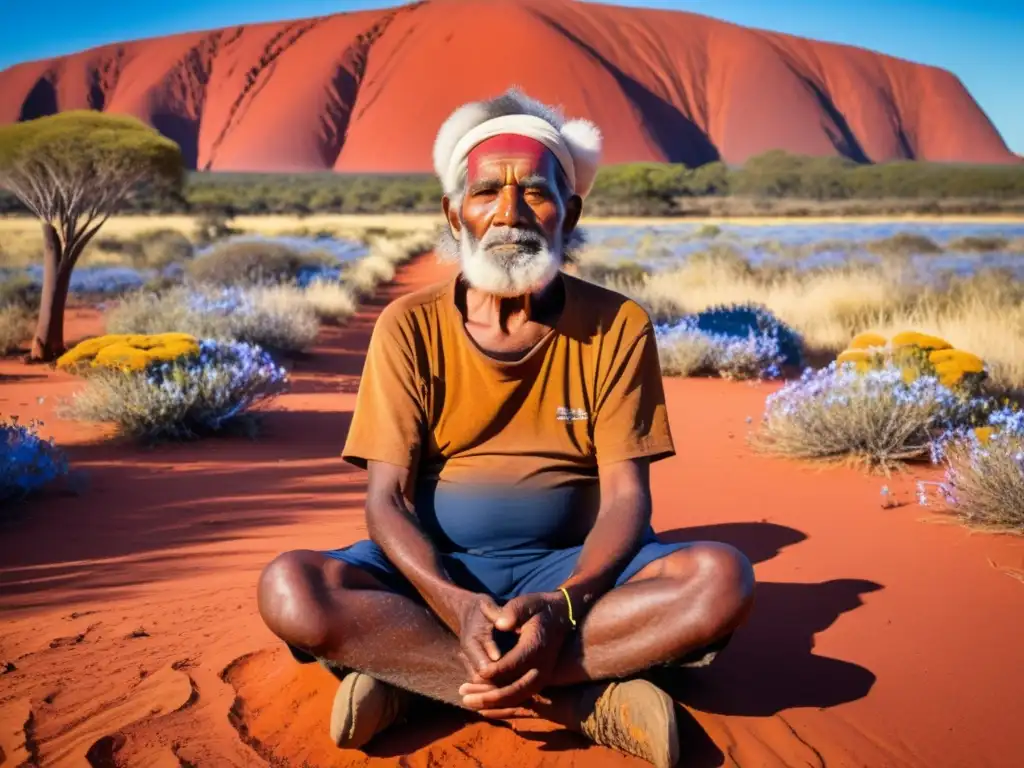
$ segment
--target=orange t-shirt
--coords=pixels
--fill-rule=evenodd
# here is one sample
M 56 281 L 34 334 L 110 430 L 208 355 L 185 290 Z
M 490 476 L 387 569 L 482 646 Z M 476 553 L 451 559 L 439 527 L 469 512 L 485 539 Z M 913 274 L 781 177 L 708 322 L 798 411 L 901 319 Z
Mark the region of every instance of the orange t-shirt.
M 564 274 L 564 307 L 553 329 L 524 357 L 512 362 L 495 360 L 479 348 L 465 328 L 462 314 L 455 302 L 456 278 L 395 300 L 384 309 L 374 327 L 357 397 L 355 410 L 342 457 L 363 468 L 371 460 L 408 467 L 416 479 L 443 483 L 496 484 L 546 488 L 595 483 L 599 465 L 645 456 L 655 460 L 674 455 L 653 328 L 646 312 L 635 302 L 600 286 Z

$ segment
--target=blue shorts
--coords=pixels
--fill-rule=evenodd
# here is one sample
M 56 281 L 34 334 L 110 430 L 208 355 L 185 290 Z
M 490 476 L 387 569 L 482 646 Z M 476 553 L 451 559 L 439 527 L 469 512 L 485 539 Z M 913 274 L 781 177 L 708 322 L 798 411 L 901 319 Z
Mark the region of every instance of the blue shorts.
M 555 591 L 571 574 L 582 550 L 586 532 L 581 532 L 581 520 L 592 519 L 598 507 L 595 486 L 534 490 L 434 483 L 418 488 L 414 507 L 420 526 L 439 550 L 445 572 L 458 587 L 477 593 L 487 594 L 500 604 L 525 594 Z M 374 541 L 364 540 L 347 547 L 322 553 L 372 575 L 389 591 L 424 605 L 422 597 Z M 660 542 L 649 526 L 638 550 L 616 578 L 615 586 L 623 585 L 650 563 L 692 544 Z M 300 661 L 313 661 L 311 656 L 292 647 L 292 654 Z
M 477 593 L 487 594 L 500 604 L 524 594 L 555 591 L 569 577 L 577 562 L 582 545 L 541 553 L 536 552 L 489 554 L 450 553 L 441 555 L 444 568 L 454 583 L 461 588 Z M 389 560 L 381 548 L 370 540 L 363 540 L 345 548 L 324 552 L 328 556 L 358 568 L 374 576 L 390 591 L 421 602 L 418 592 Z M 621 586 L 650 563 L 689 545 L 685 543 L 667 543 L 658 541 L 652 532 L 618 577 L 614 585 Z

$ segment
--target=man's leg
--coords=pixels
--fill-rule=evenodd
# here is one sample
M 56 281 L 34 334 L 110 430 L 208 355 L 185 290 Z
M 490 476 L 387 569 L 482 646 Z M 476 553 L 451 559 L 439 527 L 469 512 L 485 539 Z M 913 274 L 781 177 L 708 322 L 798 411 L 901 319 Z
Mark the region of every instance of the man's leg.
M 426 607 L 409 598 L 384 590 L 380 582 L 365 572 L 316 552 L 298 551 L 281 555 L 264 570 L 259 585 L 259 609 L 269 628 L 285 642 L 397 686 L 442 701 L 461 706 L 458 689 L 467 676 L 459 657 L 459 642 Z M 743 621 L 753 599 L 753 574 L 747 559 L 731 547 L 715 544 L 694 544 L 649 563 L 625 584 L 600 597 L 563 653 L 553 686 L 627 677 L 679 659 L 727 635 Z

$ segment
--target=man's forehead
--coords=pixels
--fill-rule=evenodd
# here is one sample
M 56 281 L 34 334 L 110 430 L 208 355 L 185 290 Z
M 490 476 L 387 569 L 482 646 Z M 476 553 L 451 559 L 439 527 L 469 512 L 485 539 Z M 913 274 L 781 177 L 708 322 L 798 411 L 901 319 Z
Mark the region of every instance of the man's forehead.
M 554 156 L 544 144 L 529 137 L 513 134 L 503 134 L 485 140 L 472 149 L 467 157 L 467 172 L 470 180 L 480 177 L 482 173 L 493 172 L 498 165 L 509 163 L 522 164 L 538 170 L 549 159 L 553 160 Z

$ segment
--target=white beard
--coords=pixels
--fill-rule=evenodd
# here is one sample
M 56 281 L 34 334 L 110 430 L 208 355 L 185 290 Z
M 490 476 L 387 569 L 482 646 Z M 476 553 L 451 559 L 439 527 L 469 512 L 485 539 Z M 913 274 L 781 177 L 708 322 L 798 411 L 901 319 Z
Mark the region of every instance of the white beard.
M 463 230 L 460 239 L 460 258 L 463 275 L 470 286 L 491 295 L 502 297 L 515 297 L 538 292 L 551 283 L 559 273 L 563 262 L 560 234 L 554 248 L 544 247 L 533 253 L 518 252 L 504 264 L 501 257 L 475 241 Z

